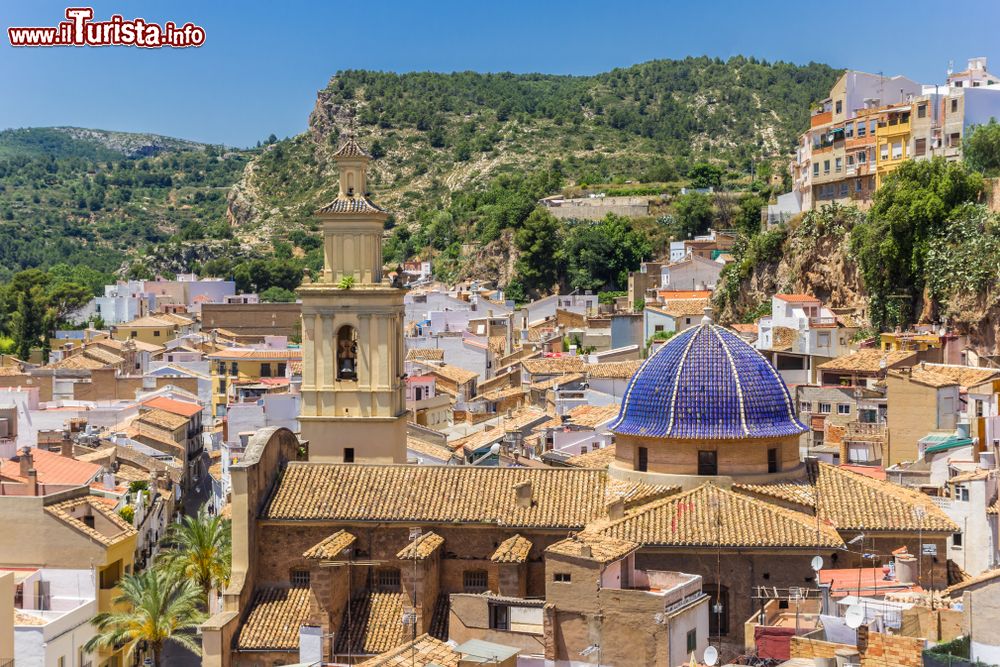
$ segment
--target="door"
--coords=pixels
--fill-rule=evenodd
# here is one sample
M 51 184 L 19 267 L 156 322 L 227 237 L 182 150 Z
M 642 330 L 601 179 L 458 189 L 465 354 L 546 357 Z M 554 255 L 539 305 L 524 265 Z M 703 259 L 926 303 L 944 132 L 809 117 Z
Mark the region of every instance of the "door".
M 703 450 L 698 452 L 698 475 L 717 475 L 717 452 L 714 450 Z

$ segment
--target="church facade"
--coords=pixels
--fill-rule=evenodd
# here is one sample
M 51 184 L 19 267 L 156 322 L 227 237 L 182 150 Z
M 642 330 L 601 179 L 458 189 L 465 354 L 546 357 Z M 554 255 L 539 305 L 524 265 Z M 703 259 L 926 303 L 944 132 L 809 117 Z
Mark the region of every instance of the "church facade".
M 943 554 L 947 537 L 958 529 L 928 498 L 906 489 L 832 466 L 799 460 L 797 442 L 802 430 L 784 383 L 758 351 L 707 318 L 662 346 L 632 376 L 616 423 L 616 459 L 605 469 L 406 465 L 402 380 L 402 292 L 383 279 L 378 240 L 385 214 L 364 195 L 366 155 L 352 140 L 337 153 L 342 180 L 337 200 L 319 211 L 327 260 L 322 275 L 302 288 L 304 363 L 302 433 L 267 428 L 254 435 L 242 459 L 232 467 L 233 571 L 221 611 L 202 627 L 205 666 L 296 664 L 301 631 L 320 638 L 324 659 L 357 663 L 425 634 L 444 639 L 479 638 L 516 647 L 556 665 L 602 660 L 602 664 L 644 664 L 673 652 L 681 636 L 700 654 L 710 642 L 728 659 L 743 651 L 743 623 L 756 611 L 755 588 L 817 588 L 810 561 L 819 554 L 827 567 L 871 566 L 862 553 L 888 554 L 901 547 L 918 554 L 922 543 L 935 543 Z M 946 562 L 926 563 L 921 576 L 946 581 Z M 662 594 L 668 580 L 683 596 L 676 600 Z M 602 653 L 581 659 L 581 650 L 597 645 Z

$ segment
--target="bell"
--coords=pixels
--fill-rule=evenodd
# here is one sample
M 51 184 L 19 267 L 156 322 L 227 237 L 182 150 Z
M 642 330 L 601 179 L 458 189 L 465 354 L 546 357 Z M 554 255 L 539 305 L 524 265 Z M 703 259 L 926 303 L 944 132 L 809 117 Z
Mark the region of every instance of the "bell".
M 355 360 L 352 358 L 346 357 L 341 360 L 340 367 L 338 371 L 338 375 L 342 379 L 352 380 L 356 379 Z

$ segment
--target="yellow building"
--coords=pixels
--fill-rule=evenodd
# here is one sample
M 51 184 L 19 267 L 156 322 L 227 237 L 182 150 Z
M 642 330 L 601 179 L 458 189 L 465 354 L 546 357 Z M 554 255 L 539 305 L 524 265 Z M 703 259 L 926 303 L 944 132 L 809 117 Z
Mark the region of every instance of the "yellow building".
M 297 349 L 275 350 L 264 350 L 248 348 L 228 348 L 205 356 L 210 362 L 212 382 L 212 415 L 222 417 L 225 413 L 225 407 L 235 395 L 234 387 L 240 384 L 258 382 L 263 378 L 281 378 L 286 376 L 288 367 L 291 362 L 299 362 L 302 358 L 302 351 Z
M 112 337 L 117 340 L 123 340 L 132 339 L 151 344 L 160 345 L 179 336 L 189 333 L 193 330 L 194 321 L 189 318 L 176 314 L 168 313 L 144 316 L 132 321 L 111 327 Z
M 876 189 L 882 185 L 886 176 L 894 170 L 904 161 L 910 158 L 908 145 L 910 140 L 911 128 L 911 104 L 906 104 L 890 108 L 879 119 L 876 131 Z
M 923 351 L 941 347 L 941 337 L 933 333 L 899 332 L 890 332 L 880 334 L 880 345 L 882 350 L 887 352 L 892 351 Z

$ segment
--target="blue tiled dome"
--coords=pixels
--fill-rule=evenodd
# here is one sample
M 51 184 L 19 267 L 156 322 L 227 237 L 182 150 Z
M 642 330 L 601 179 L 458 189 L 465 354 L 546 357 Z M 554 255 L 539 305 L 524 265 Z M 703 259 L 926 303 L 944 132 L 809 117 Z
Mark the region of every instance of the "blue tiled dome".
M 686 439 L 725 439 L 791 436 L 803 433 L 806 429 L 796 418 L 792 399 L 782 379 L 767 360 L 755 349 L 728 330 L 713 324 L 703 324 L 682 332 L 665 344 L 644 363 L 630 380 L 618 418 L 611 427 L 615 434 Z

